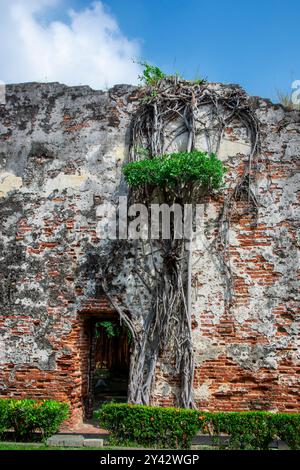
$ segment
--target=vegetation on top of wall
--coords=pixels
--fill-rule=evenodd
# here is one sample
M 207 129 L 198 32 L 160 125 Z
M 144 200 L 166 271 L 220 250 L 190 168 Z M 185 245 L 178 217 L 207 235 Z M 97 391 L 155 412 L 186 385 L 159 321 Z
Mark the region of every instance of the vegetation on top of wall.
M 14 399 L 0 399 L 0 440 L 2 435 L 10 429 L 14 430 L 16 440 L 27 441 L 33 440 L 34 433 L 38 433 L 35 437 L 39 440 L 44 440 L 57 432 L 60 426 L 69 416 L 69 404 L 50 400 L 40 400 L 24 399 L 20 400 Z
M 212 436 L 216 445 L 220 444 L 217 440 L 221 433 L 228 435 L 227 447 L 231 449 L 267 450 L 273 439 L 280 439 L 286 442 L 291 449 L 300 449 L 300 414 L 275 413 L 267 412 L 243 412 L 213 413 L 196 410 L 156 407 L 137 405 L 111 403 L 103 405 L 101 409 L 95 413 L 101 425 L 110 431 L 113 437 L 120 442 L 133 441 L 139 444 L 150 446 L 180 448 L 189 448 L 194 436 L 199 432 Z
M 144 84 L 149 86 L 153 86 L 160 80 L 166 77 L 166 74 L 157 66 L 149 64 L 147 61 L 142 61 L 137 63 L 143 67 L 142 75 L 138 77 Z
M 146 61 L 138 61 L 137 63 L 143 67 L 142 73 L 138 78 L 143 84 L 151 87 L 155 87 L 160 81 L 166 78 L 175 78 L 183 80 L 183 78 L 177 73 L 174 75 L 168 75 L 161 70 L 157 65 L 153 65 Z M 206 80 L 198 77 L 194 80 L 190 81 L 200 85 L 206 82 Z M 155 96 L 153 95 L 153 91 L 151 96 Z
M 187 152 L 174 153 L 141 160 L 128 163 L 123 168 L 125 179 L 129 186 L 133 188 L 138 188 L 147 185 L 163 187 L 163 186 L 173 188 L 179 185 L 182 186 L 189 183 L 197 183 L 208 189 L 217 189 L 221 187 L 225 170 L 221 161 L 217 158 L 215 154 L 209 154 L 195 150 L 189 153 Z

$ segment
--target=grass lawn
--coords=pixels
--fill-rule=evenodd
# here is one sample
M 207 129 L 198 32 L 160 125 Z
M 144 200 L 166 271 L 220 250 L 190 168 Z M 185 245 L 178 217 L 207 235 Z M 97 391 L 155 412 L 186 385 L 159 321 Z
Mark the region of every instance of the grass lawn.
M 106 446 L 101 448 L 97 447 L 83 447 L 85 446 L 79 447 L 54 447 L 48 446 L 44 444 L 34 444 L 30 443 L 26 444 L 18 443 L 7 443 L 3 442 L 1 443 L 0 444 L 0 451 L 3 450 L 8 450 L 12 451 L 19 450 L 43 450 L 41 451 L 48 450 L 95 450 L 99 451 L 106 450 L 112 450 L 117 448 L 115 447 L 110 447 Z
M 31 443 L 26 444 L 24 443 L 10 443 L 0 442 L 0 451 L 3 450 L 3 451 L 7 450 L 11 451 L 24 450 L 38 450 L 42 451 L 47 450 L 93 450 L 101 451 L 114 450 L 130 450 L 128 449 L 137 450 L 145 450 L 145 448 L 139 447 L 134 446 L 134 444 L 129 446 L 124 447 L 118 446 L 112 446 L 96 447 L 98 448 L 92 447 L 51 447 L 44 444 L 38 444 L 40 443 L 35 444 Z M 215 447 L 207 446 L 201 446 L 201 450 L 217 450 Z M 147 448 L 147 450 L 158 450 L 151 448 Z

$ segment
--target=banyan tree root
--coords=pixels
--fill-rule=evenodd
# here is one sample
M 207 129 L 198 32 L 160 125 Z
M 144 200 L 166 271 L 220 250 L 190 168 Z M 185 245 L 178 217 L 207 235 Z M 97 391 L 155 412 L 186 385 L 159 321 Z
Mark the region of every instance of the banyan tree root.
M 188 131 L 187 152 L 194 149 L 196 133 L 199 129 L 207 135 L 208 143 L 212 134 L 217 136 L 215 148 L 210 150 L 218 153 L 224 129 L 236 118 L 247 128 L 251 143 L 252 150 L 246 163 L 244 172 L 234 188 L 225 199 L 220 216 L 217 234 L 211 246 L 219 258 L 224 278 L 226 291 L 225 300 L 230 303 L 232 295 L 232 277 L 230 268 L 228 235 L 232 214 L 236 200 L 246 197 L 253 210 L 257 210 L 258 204 L 254 191 L 255 177 L 255 157 L 259 150 L 259 127 L 250 100 L 241 88 L 236 87 L 227 87 L 220 90 L 204 83 L 200 84 L 179 80 L 175 77 L 165 79 L 158 83 L 155 90 L 151 89 L 147 90 L 132 123 L 132 130 L 130 156 L 131 161 L 141 159 L 139 148 L 146 148 L 148 156 L 152 157 L 167 153 L 174 140 Z M 157 268 L 152 254 L 152 260 L 155 270 L 155 279 L 148 286 L 152 296 L 151 308 L 145 320 L 143 328 L 136 332 L 134 324 L 124 312 L 121 307 L 116 305 L 121 317 L 132 331 L 133 343 L 129 382 L 129 403 L 149 404 L 153 388 L 158 359 L 172 347 L 175 351 L 176 372 L 180 378 L 180 391 L 178 405 L 184 407 L 194 407 L 193 387 L 194 373 L 194 350 L 192 341 L 190 271 L 191 252 L 185 250 L 185 241 L 172 239 L 171 241 L 162 240 L 158 241 L 163 263 Z M 151 197 L 145 189 L 131 193 L 131 200 L 137 198 L 147 203 L 151 203 Z M 194 191 L 183 192 L 178 198 L 182 204 L 189 203 L 197 194 L 196 187 Z M 168 126 L 180 117 L 182 123 L 172 135 L 167 132 Z M 200 111 L 206 110 L 206 121 Z
M 151 87 L 145 89 L 145 95 L 132 122 L 130 160 L 133 161 L 141 158 L 139 150 L 145 147 L 150 157 L 167 153 L 175 139 L 188 132 L 187 152 L 193 150 L 197 132 L 205 132 L 210 152 L 218 153 L 225 128 L 231 124 L 234 120 L 238 120 L 247 130 L 251 145 L 251 150 L 242 175 L 238 180 L 235 186 L 226 197 L 220 214 L 217 233 L 211 245 L 211 249 L 219 261 L 224 280 L 225 292 L 225 305 L 230 306 L 233 294 L 233 282 L 230 264 L 228 236 L 230 224 L 236 201 L 240 199 L 246 199 L 251 211 L 257 213 L 258 203 L 255 193 L 255 184 L 256 170 L 255 159 L 260 149 L 260 140 L 259 123 L 253 108 L 253 102 L 240 87 L 235 85 L 219 88 L 205 82 L 199 83 L 182 80 L 177 77 L 168 77 L 158 83 L 154 91 Z M 168 127 L 180 117 L 182 124 L 170 135 Z M 212 135 L 213 137 L 214 145 L 210 145 Z M 148 196 L 144 193 L 142 199 Z
M 138 404 L 149 404 L 151 399 L 151 393 L 153 389 L 158 360 L 163 353 L 171 350 L 175 351 L 175 372 L 180 378 L 180 391 L 177 405 L 183 407 L 193 407 L 194 403 L 191 384 L 194 373 L 194 365 L 191 324 L 190 318 L 186 302 L 186 280 L 187 272 L 185 250 L 185 244 L 183 240 L 164 240 L 161 249 L 162 262 L 159 267 L 155 265 L 155 281 L 149 282 L 148 287 L 152 295 L 151 307 L 143 323 L 143 328 L 138 328 L 128 315 L 126 310 L 113 297 L 104 281 L 102 283 L 103 290 L 120 316 L 120 320 L 126 324 L 132 335 L 132 341 L 131 361 L 129 377 L 128 402 Z M 105 278 L 104 272 L 101 279 Z

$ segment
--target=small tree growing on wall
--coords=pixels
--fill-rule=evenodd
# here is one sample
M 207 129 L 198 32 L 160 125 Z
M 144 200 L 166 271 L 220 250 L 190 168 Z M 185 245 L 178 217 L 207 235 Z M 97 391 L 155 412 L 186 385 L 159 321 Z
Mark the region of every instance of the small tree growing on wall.
M 146 327 L 140 340 L 141 344 L 135 352 L 137 360 L 132 369 L 132 384 L 130 400 L 135 403 L 149 403 L 151 391 L 158 359 L 161 354 L 171 347 L 176 351 L 175 367 L 181 381 L 179 404 L 184 407 L 194 407 L 193 395 L 194 357 L 192 340 L 191 317 L 191 291 L 190 287 L 191 259 L 191 247 L 189 243 L 186 251 L 186 240 L 182 237 L 177 238 L 176 227 L 173 219 L 170 229 L 170 236 L 167 240 L 162 237 L 155 243 L 155 252 L 160 251 L 161 261 L 158 266 L 153 256 L 152 261 L 155 272 L 155 280 L 151 288 L 152 300 L 150 312 L 146 322 Z M 190 152 L 183 152 L 164 155 L 128 163 L 123 170 L 127 182 L 132 189 L 134 199 L 149 204 L 159 193 L 161 201 L 171 206 L 175 203 L 182 207 L 200 200 L 202 196 L 207 195 L 212 191 L 221 187 L 225 170 L 222 164 L 215 155 L 194 150 Z M 190 226 L 189 231 L 189 242 L 192 234 Z
M 203 81 L 192 82 L 173 77 L 164 77 L 146 82 L 139 106 L 132 122 L 131 145 L 129 163 L 124 166 L 124 176 L 131 189 L 131 200 L 149 204 L 156 198 L 170 205 L 200 202 L 202 197 L 221 187 L 225 169 L 215 155 L 197 151 L 195 147 L 197 126 L 203 125 L 200 110 L 209 108 L 211 128 L 203 128 L 206 133 L 213 132 L 216 136 L 216 152 L 218 152 L 224 129 L 236 118 L 247 128 L 252 148 L 243 173 L 230 192 L 226 195 L 220 215 L 215 239 L 212 244 L 219 258 L 226 289 L 225 301 L 229 303 L 232 295 L 232 284 L 230 266 L 228 262 L 228 232 L 235 201 L 241 199 L 246 200 L 254 211 L 258 205 L 253 188 L 255 181 L 255 169 L 254 160 L 259 148 L 259 127 L 250 100 L 241 89 L 228 87 L 225 93 L 220 93 Z M 137 273 L 149 294 L 151 305 L 142 326 L 137 329 L 134 322 L 120 303 L 115 301 L 104 281 L 102 286 L 133 335 L 133 345 L 129 383 L 129 403 L 149 404 L 159 357 L 172 347 L 175 356 L 174 369 L 181 381 L 177 405 L 184 407 L 194 407 L 193 389 L 194 361 L 191 320 L 191 253 L 190 244 L 175 237 L 175 226 L 172 227 L 170 239 L 148 240 L 150 248 L 144 256 L 151 257 L 154 275 Z M 167 154 L 173 141 L 184 133 L 188 135 L 185 152 Z M 169 141 L 167 135 L 168 126 L 179 118 L 183 121 Z

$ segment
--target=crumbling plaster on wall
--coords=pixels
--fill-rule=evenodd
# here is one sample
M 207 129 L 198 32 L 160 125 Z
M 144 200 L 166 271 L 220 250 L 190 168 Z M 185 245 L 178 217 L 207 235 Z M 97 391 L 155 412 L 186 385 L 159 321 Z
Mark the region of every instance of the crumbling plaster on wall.
M 82 304 L 98 295 L 100 268 L 108 265 L 110 276 L 107 282 L 112 293 L 131 310 L 133 319 L 142 326 L 149 301 L 143 285 L 134 272 L 136 254 L 141 248 L 138 243 L 124 243 L 122 252 L 116 251 L 116 245 L 108 240 L 99 240 L 96 233 L 97 207 L 104 202 L 113 202 L 121 195 L 126 195 L 127 189 L 121 174 L 121 168 L 128 155 L 131 116 L 138 103 L 138 88 L 121 86 L 105 92 L 97 92 L 85 87 L 68 87 L 58 84 L 27 84 L 7 86 L 7 105 L 1 108 L 0 199 L 2 232 L 0 242 L 2 266 L 0 284 L 1 315 L 0 320 L 0 362 L 4 371 L 8 364 L 24 370 L 24 380 L 33 394 L 32 376 L 26 378 L 26 367 L 61 374 L 60 360 L 79 361 L 74 330 Z M 287 111 L 264 100 L 256 100 L 256 113 L 261 125 L 261 152 L 256 165 L 257 181 L 255 190 L 260 203 L 256 223 L 246 215 L 246 203 L 237 209 L 238 215 L 232 222 L 229 233 L 231 266 L 234 279 L 234 295 L 231 310 L 226 309 L 224 280 L 219 260 L 211 246 L 221 205 L 217 197 L 205 204 L 203 229 L 193 241 L 193 314 L 197 324 L 193 330 L 196 358 L 195 397 L 204 406 L 217 406 L 216 401 L 222 395 L 218 406 L 230 406 L 231 391 L 250 390 L 250 385 L 243 384 L 243 374 L 249 371 L 255 384 L 260 374 L 274 373 L 274 408 L 281 406 L 277 385 L 287 388 L 296 382 L 296 372 L 299 368 L 299 329 L 297 279 L 299 271 L 299 242 L 296 223 L 299 207 L 299 177 L 296 170 L 300 152 L 300 113 Z M 226 190 L 231 188 L 243 169 L 250 150 L 250 142 L 245 128 L 235 121 L 225 131 L 218 150 L 215 134 L 207 136 L 199 126 L 196 133 L 196 146 L 203 150 L 216 151 L 229 169 L 226 178 Z M 172 366 L 162 358 L 153 396 L 154 403 L 170 403 L 177 392 L 175 380 L 171 380 Z M 185 144 L 184 135 L 169 151 L 181 150 Z M 11 384 L 3 377 L 1 386 L 8 394 Z M 227 365 L 228 374 L 221 377 L 218 368 Z M 280 367 L 288 360 L 289 373 Z M 223 85 L 211 85 L 221 90 Z M 260 390 L 252 392 L 260 397 Z M 203 110 L 203 120 L 208 110 Z M 215 363 L 215 373 L 210 370 Z M 289 397 L 293 407 L 294 397 Z

